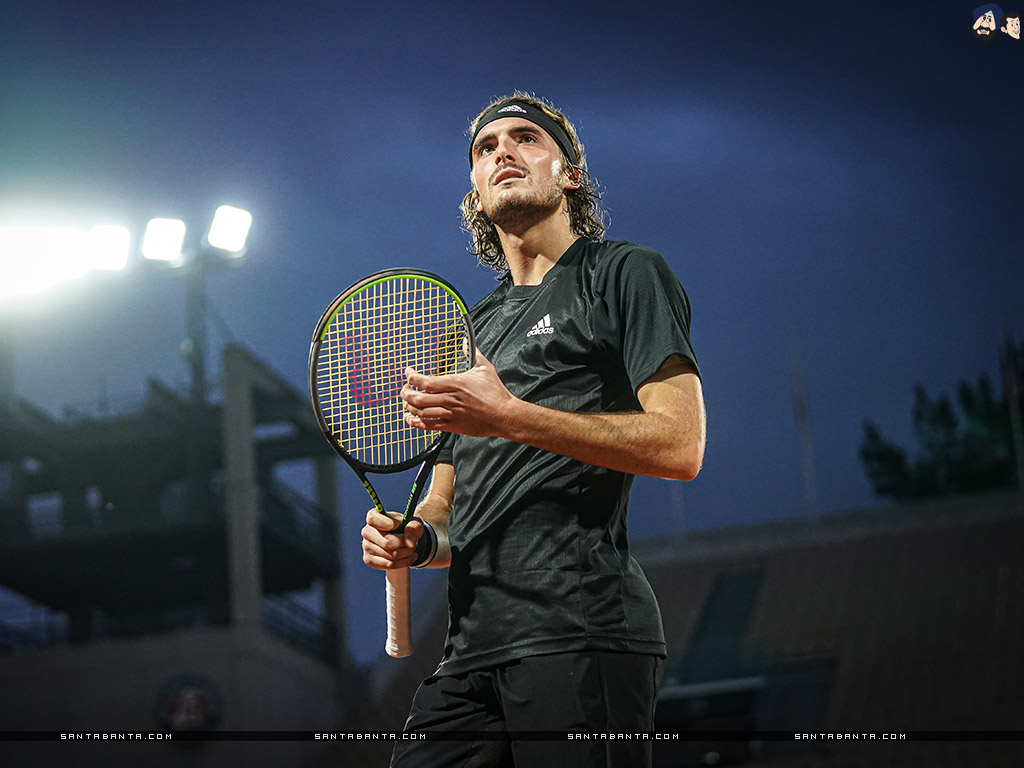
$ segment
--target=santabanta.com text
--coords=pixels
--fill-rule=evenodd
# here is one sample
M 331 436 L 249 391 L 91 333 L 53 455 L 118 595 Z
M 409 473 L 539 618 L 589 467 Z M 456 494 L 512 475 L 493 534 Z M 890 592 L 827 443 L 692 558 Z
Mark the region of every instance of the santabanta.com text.
M 571 732 L 566 734 L 567 740 L 680 740 L 679 733 L 661 733 L 639 732 L 632 733 L 626 732 Z
M 794 733 L 794 740 L 907 740 L 907 733 L 871 732 L 820 732 L 818 733 Z
M 159 733 L 151 732 L 141 733 L 119 732 L 60 732 L 60 740 L 170 740 L 174 737 L 172 733 Z
M 381 732 L 329 732 L 325 733 L 317 733 L 313 736 L 315 740 L 425 740 L 427 737 L 425 733 Z

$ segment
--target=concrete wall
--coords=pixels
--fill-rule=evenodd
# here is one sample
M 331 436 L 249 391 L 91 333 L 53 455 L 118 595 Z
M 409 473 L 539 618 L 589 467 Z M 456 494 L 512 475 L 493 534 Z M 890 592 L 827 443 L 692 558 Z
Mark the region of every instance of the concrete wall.
M 169 682 L 185 675 L 210 681 L 219 695 L 221 716 L 217 730 L 337 730 L 341 716 L 335 670 L 303 655 L 264 632 L 217 628 L 135 639 L 119 639 L 0 657 L 0 731 L 38 730 L 106 732 L 163 730 L 157 715 L 162 691 Z M 326 765 L 324 746 L 315 742 L 174 742 L 164 742 L 24 742 L 0 741 L 0 766 L 60 766 L 64 768 L 186 768 L 240 768 L 244 766 L 290 768 Z

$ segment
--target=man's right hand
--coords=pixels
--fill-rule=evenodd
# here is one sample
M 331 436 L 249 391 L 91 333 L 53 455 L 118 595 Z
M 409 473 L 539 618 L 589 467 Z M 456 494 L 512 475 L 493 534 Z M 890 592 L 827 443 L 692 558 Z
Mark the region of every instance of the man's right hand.
M 361 532 L 362 540 L 363 562 L 370 567 L 385 570 L 409 567 L 416 559 L 415 548 L 424 531 L 424 526 L 419 520 L 413 519 L 408 522 L 402 534 L 389 533 L 401 524 L 402 516 L 396 512 L 389 512 L 385 515 L 380 513 L 376 508 L 371 508 L 366 514 L 366 524 Z

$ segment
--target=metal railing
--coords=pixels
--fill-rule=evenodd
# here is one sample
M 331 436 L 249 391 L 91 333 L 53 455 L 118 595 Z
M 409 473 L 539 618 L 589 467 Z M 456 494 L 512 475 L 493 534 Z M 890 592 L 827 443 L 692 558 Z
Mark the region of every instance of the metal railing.
M 336 628 L 332 622 L 325 621 L 323 615 L 300 602 L 290 595 L 267 595 L 262 602 L 262 625 L 269 631 L 281 639 L 314 657 L 332 664 L 337 663 Z
M 264 596 L 261 607 L 261 616 L 264 629 L 302 652 L 330 664 L 337 663 L 337 626 L 311 607 L 313 599 L 307 604 L 290 594 Z M 68 618 L 65 613 L 20 599 L 15 601 L 0 602 L 0 654 L 11 654 L 71 643 Z M 94 614 L 89 639 L 148 636 L 179 632 L 183 629 L 227 625 L 227 616 L 212 607 L 195 606 L 191 608 L 153 611 L 135 617 L 105 617 L 98 611 Z
M 333 563 L 337 555 L 337 529 L 316 503 L 305 497 L 302 493 L 282 482 L 276 480 L 261 488 L 260 514 L 264 524 L 276 533 L 300 546 L 311 548 L 322 562 Z

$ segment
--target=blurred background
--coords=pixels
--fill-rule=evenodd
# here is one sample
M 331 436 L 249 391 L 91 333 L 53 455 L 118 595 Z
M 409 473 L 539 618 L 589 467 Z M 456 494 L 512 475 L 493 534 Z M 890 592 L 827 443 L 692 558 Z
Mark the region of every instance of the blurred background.
M 45 1 L 4 9 L 0 45 L 0 729 L 316 729 L 400 727 L 410 685 L 434 665 L 443 633 L 443 574 L 416 574 L 416 602 L 426 635 L 414 662 L 383 660 L 382 577 L 361 564 L 357 535 L 368 501 L 358 481 L 324 447 L 305 397 L 309 338 L 324 306 L 358 277 L 388 266 L 416 266 L 448 276 L 472 303 L 495 285 L 469 254 L 456 207 L 468 188 L 467 123 L 490 99 L 522 88 L 554 101 L 576 125 L 610 213 L 609 238 L 636 241 L 662 252 L 688 291 L 708 410 L 709 440 L 703 472 L 690 485 L 640 478 L 635 485 L 630 532 L 661 599 L 673 649 L 665 715 L 680 730 L 725 706 L 726 729 L 1009 729 L 1022 708 L 1021 667 L 1003 640 L 1021 633 L 1021 570 L 1007 545 L 1021 538 L 1019 417 L 1024 271 L 1018 232 L 1024 201 L 1021 99 L 1024 43 L 1005 34 L 975 39 L 973 5 L 734 3 L 727 8 L 655 3 L 470 4 L 182 3 L 159 6 L 113 1 L 74 6 Z M 791 761 L 795 764 L 900 764 L 1017 759 L 1009 747 L 979 755 L 943 742 L 929 751 L 776 754 L 705 747 L 659 758 L 662 766 Z M 213 743 L 188 751 L 144 750 L 159 765 L 382 764 L 379 754 Z M 136 752 L 37 744 L 18 746 L 59 765 L 137 765 Z M 245 243 L 219 247 L 209 227 L 223 204 L 252 215 Z M 142 255 L 150 220 L 173 220 L 171 246 Z M 928 628 L 894 641 L 891 627 L 911 613 Z M 378 486 L 398 506 L 411 478 Z M 985 630 L 946 647 L 961 625 Z M 877 601 L 897 595 L 906 602 L 887 613 Z M 911 693 L 891 712 L 894 688 Z M 913 670 L 893 659 L 931 659 Z M 843 654 L 852 638 L 861 661 Z M 923 702 L 957 702 L 932 712 Z

